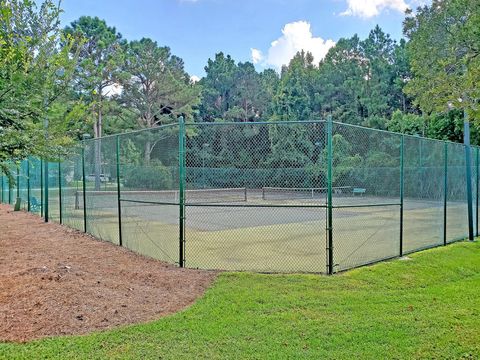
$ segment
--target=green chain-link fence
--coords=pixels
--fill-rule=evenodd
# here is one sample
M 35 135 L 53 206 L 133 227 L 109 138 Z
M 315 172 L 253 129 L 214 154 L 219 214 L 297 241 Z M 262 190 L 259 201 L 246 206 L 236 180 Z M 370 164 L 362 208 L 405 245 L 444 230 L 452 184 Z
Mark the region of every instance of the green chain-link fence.
M 30 159 L 11 165 L 11 177 L 0 176 L 0 202 L 13 204 L 20 199 L 24 209 L 142 254 L 171 263 L 192 268 L 278 272 L 333 273 L 466 238 L 469 234 L 468 201 L 472 201 L 474 233 L 478 235 L 479 177 L 479 148 L 471 146 L 471 193 L 469 198 L 467 186 L 466 145 L 422 138 L 327 121 L 232 123 L 182 123 L 175 124 L 85 141 L 60 161 Z

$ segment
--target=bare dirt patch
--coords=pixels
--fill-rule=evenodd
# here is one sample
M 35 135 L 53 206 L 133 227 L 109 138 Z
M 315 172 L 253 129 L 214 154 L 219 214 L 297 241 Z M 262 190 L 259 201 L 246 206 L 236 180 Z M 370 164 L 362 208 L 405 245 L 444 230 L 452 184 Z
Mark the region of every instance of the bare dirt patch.
M 24 341 L 49 336 L 86 333 L 122 325 L 150 321 L 182 309 L 190 305 L 202 294 L 217 275 L 213 272 L 183 269 L 141 256 L 114 245 L 96 240 L 87 235 L 56 224 L 46 224 L 37 216 L 21 212 L 13 212 L 9 206 L 0 205 L 0 341 Z

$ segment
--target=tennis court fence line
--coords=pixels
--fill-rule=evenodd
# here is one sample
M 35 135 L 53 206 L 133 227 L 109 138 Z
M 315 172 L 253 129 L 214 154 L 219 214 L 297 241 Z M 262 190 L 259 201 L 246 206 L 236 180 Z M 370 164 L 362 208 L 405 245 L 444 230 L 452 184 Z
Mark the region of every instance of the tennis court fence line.
M 144 255 L 184 267 L 193 268 L 282 273 L 297 272 L 330 274 L 465 239 L 472 239 L 479 234 L 479 205 L 480 147 L 378 130 L 328 120 L 300 121 L 186 123 L 181 117 L 178 123 L 82 141 L 75 147 L 47 158 L 12 159 L 9 163 L 9 174 L 0 173 L 0 202 L 37 214 L 45 219 L 74 228 Z

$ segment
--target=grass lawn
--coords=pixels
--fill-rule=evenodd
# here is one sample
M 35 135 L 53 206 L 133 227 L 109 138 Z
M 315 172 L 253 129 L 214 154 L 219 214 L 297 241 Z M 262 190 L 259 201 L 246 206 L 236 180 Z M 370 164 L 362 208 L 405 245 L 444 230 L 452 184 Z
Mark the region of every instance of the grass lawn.
M 462 243 L 456 244 L 411 255 L 411 261 L 393 261 L 355 270 L 331 277 L 310 275 L 264 275 L 244 273 L 226 273 L 221 275 L 211 289 L 192 307 L 178 314 L 150 323 L 84 336 L 47 339 L 26 344 L 0 344 L 0 358 L 52 358 L 187 359 L 247 358 L 258 359 L 289 359 L 294 358 L 327 359 L 423 359 L 480 359 L 480 243 Z

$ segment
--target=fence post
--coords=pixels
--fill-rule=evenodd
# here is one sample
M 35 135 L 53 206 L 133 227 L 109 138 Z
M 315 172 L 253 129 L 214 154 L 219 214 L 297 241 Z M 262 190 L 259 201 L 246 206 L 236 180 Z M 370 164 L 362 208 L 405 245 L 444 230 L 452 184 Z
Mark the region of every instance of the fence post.
M 444 215 L 443 213 L 444 221 L 443 235 L 444 239 L 444 245 L 447 245 L 447 205 L 448 199 L 447 201 L 448 195 L 448 143 L 445 142 L 444 145 Z
M 27 158 L 27 198 L 27 211 L 30 212 L 31 210 L 31 199 L 30 201 L 31 195 L 31 191 L 30 172 L 30 160 L 31 159 Z
M 185 125 L 183 116 L 180 116 L 179 119 L 179 266 L 184 268 L 185 264 L 185 248 L 184 250 L 185 242 L 185 176 Z
M 85 168 L 85 143 L 83 143 L 82 146 L 82 152 L 81 150 L 82 158 L 82 187 L 83 207 L 83 211 L 84 229 L 85 234 L 87 232 L 87 228 L 86 201 L 86 189 Z
M 122 229 L 122 225 L 121 204 L 121 194 L 120 173 L 120 138 L 118 134 L 116 137 L 116 168 L 117 188 L 118 214 L 119 246 L 123 246 Z
M 329 275 L 333 274 L 334 270 L 333 238 L 333 208 L 332 199 L 333 165 L 333 146 L 332 142 L 333 124 L 331 116 L 329 116 L 327 120 L 327 235 L 328 271 L 327 269 Z
M 400 161 L 400 257 L 404 256 L 403 255 L 403 235 L 404 235 L 403 231 L 404 209 L 404 139 L 405 137 L 402 133 L 401 138 Z
M 479 204 L 479 177 L 480 179 L 479 172 L 479 163 L 480 165 L 479 158 L 479 149 L 480 148 L 476 147 L 476 213 L 476 235 L 478 238 L 479 234 L 479 216 L 478 212 Z
M 63 222 L 62 202 L 62 182 L 61 165 L 61 161 L 59 158 L 58 165 L 58 180 L 59 198 L 59 221 L 61 225 Z
M 10 205 L 12 202 L 12 190 L 11 177 L 7 179 L 8 181 L 8 204 Z
M 44 164 L 44 192 L 45 190 L 44 197 L 44 216 L 45 222 L 49 222 L 49 176 L 48 171 L 49 173 L 48 167 L 49 161 L 45 161 Z
M 472 187 L 471 156 L 470 133 L 470 126 L 467 115 L 466 111 L 464 111 L 464 142 L 465 150 L 466 172 L 466 187 L 467 195 L 468 217 L 468 236 L 469 240 L 474 241 L 473 220 L 473 200 Z
M 20 197 L 20 173 L 21 167 L 17 164 L 16 182 L 16 196 L 17 202 Z
M 1 188 L 0 193 L 1 197 L 0 204 L 3 203 L 4 203 L 4 178 L 3 173 L 2 171 L 0 178 L 1 176 Z
M 41 213 L 41 217 L 45 216 L 44 215 L 44 177 L 43 173 L 44 169 L 43 163 L 43 159 L 40 159 L 40 201 Z

